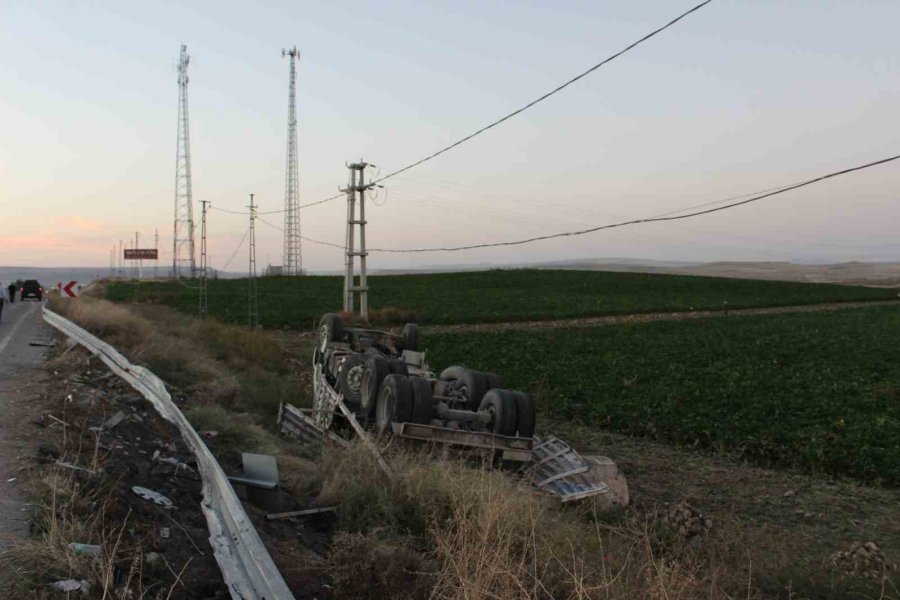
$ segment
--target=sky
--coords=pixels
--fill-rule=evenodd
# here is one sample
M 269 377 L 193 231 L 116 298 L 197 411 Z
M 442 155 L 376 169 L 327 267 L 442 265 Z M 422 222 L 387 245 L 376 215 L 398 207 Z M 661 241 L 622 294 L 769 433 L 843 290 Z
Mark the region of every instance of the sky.
M 106 267 L 113 247 L 139 233 L 144 248 L 158 229 L 163 265 L 171 260 L 178 88 L 176 66 L 181 43 L 188 46 L 191 156 L 196 220 L 201 199 L 218 209 L 244 212 L 251 192 L 263 212 L 283 208 L 287 127 L 288 65 L 281 48 L 297 46 L 301 53 L 297 83 L 301 203 L 332 196 L 349 178 L 345 163 L 363 158 L 383 174 L 417 160 L 520 107 L 680 14 L 695 3 L 671 0 L 515 2 L 68 2 L 0 0 L 0 223 L 0 265 Z M 639 218 L 785 184 L 900 153 L 900 47 L 895 40 L 900 4 L 894 1 L 780 0 L 715 0 L 705 8 L 544 102 L 452 151 L 391 180 L 367 204 L 369 247 L 412 248 L 511 240 Z M 678 260 L 898 260 L 900 163 L 893 163 L 735 209 L 684 221 L 643 225 L 521 246 L 447 253 L 371 254 L 371 269 L 481 263 L 499 264 L 608 257 Z M 247 266 L 246 217 L 215 210 L 208 217 L 210 265 L 239 272 Z M 347 203 L 341 199 L 301 211 L 303 236 L 342 245 Z M 260 265 L 282 263 L 281 214 L 256 224 Z M 303 266 L 311 271 L 338 270 L 343 263 L 342 250 L 303 241 Z

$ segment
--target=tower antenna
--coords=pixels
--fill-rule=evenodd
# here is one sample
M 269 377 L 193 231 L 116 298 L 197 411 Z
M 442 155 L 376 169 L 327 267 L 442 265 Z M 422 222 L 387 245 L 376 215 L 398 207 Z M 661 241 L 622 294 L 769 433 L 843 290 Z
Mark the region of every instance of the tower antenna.
M 294 46 L 291 50 L 283 49 L 281 55 L 289 57 L 290 66 L 288 122 L 284 218 L 283 274 L 288 275 L 302 275 L 301 233 L 299 209 L 299 169 L 298 162 L 297 139 L 296 98 L 296 64 L 299 60 L 299 51 Z
M 188 93 L 188 77 L 187 70 L 189 62 L 186 46 L 182 43 L 178 68 L 179 99 L 175 185 L 175 201 L 173 247 L 173 276 L 177 278 L 186 276 L 193 277 L 195 273 L 195 258 L 192 190 L 189 132 Z

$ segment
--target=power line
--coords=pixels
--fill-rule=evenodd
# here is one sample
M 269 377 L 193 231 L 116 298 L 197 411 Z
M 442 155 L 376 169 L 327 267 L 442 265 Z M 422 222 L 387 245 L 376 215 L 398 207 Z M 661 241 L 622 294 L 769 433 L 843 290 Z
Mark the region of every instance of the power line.
M 220 270 L 220 271 L 224 271 L 230 264 L 237 254 L 240 249 L 243 245 L 247 238 L 250 232 L 249 227 L 245 232 L 245 233 L 238 245 L 231 256 L 228 260 Z
M 713 0 L 705 0 L 662 26 L 651 32 L 612 55 L 531 102 L 432 154 L 375 180 L 371 183 L 378 183 L 418 166 L 466 142 L 508 120 L 552 96 L 643 43 L 667 29 L 711 2 Z
M 343 250 L 345 248 L 343 245 L 312 239 L 304 236 L 300 236 L 301 239 L 308 242 L 316 244 L 338 248 Z M 273 224 L 257 216 L 256 219 L 261 222 L 273 229 L 274 229 L 283 233 L 284 229 Z
M 225 209 L 212 205 L 207 208 L 214 210 L 230 214 L 247 216 L 249 213 L 246 212 L 236 211 Z M 278 212 L 284 212 L 283 210 Z
M 900 159 L 900 154 L 891 157 L 830 173 L 754 196 L 750 198 L 703 210 L 672 216 L 665 216 L 682 211 L 674 211 L 658 216 L 632 220 L 575 231 L 566 232 L 504 242 L 497 242 L 455 247 L 446 247 L 407 249 L 392 249 L 370 248 L 368 252 L 407 253 L 414 253 L 442 251 L 446 252 L 459 251 L 480 248 L 521 245 L 538 241 L 566 237 L 572 237 L 607 229 L 618 228 L 631 225 L 655 222 L 680 220 L 721 211 L 744 205 L 833 178 L 872 167 L 882 165 Z
M 692 8 L 622 49 L 538 98 L 455 142 L 425 157 L 375 180 L 370 183 L 379 183 L 431 160 L 491 129 L 545 100 L 643 43 L 657 35 L 708 4 L 714 0 L 705 0 Z M 297 210 L 303 209 L 322 204 L 344 197 L 343 192 L 335 195 L 316 201 L 297 206 Z M 257 214 L 274 214 L 286 212 L 283 210 L 261 213 Z

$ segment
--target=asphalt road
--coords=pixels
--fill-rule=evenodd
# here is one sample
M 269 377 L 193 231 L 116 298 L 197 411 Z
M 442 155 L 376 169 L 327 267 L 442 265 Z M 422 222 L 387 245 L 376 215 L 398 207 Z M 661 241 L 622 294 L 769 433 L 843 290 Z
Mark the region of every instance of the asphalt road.
M 5 548 L 10 537 L 22 535 L 27 531 L 25 507 L 18 493 L 13 467 L 16 451 L 7 440 L 6 420 L 9 414 L 9 406 L 28 384 L 29 370 L 42 362 L 48 348 L 44 346 L 32 346 L 32 342 L 49 343 L 52 335 L 51 328 L 42 322 L 40 302 L 26 301 L 10 304 L 5 302 L 0 319 L 0 552 Z

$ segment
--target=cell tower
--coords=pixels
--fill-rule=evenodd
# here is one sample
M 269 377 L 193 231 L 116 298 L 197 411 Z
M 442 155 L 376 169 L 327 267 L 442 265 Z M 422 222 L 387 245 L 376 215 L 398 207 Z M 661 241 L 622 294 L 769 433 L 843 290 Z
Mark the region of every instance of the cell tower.
M 299 209 L 299 175 L 297 143 L 296 94 L 296 63 L 299 59 L 299 53 L 296 47 L 290 50 L 282 50 L 282 56 L 289 57 L 290 67 L 287 154 L 284 211 L 284 226 L 283 271 L 285 275 L 302 275 L 301 231 Z
M 195 276 L 195 256 L 190 153 L 188 106 L 188 77 L 187 70 L 189 62 L 186 46 L 182 44 L 178 69 L 179 101 L 175 185 L 175 201 L 173 247 L 173 277 Z

